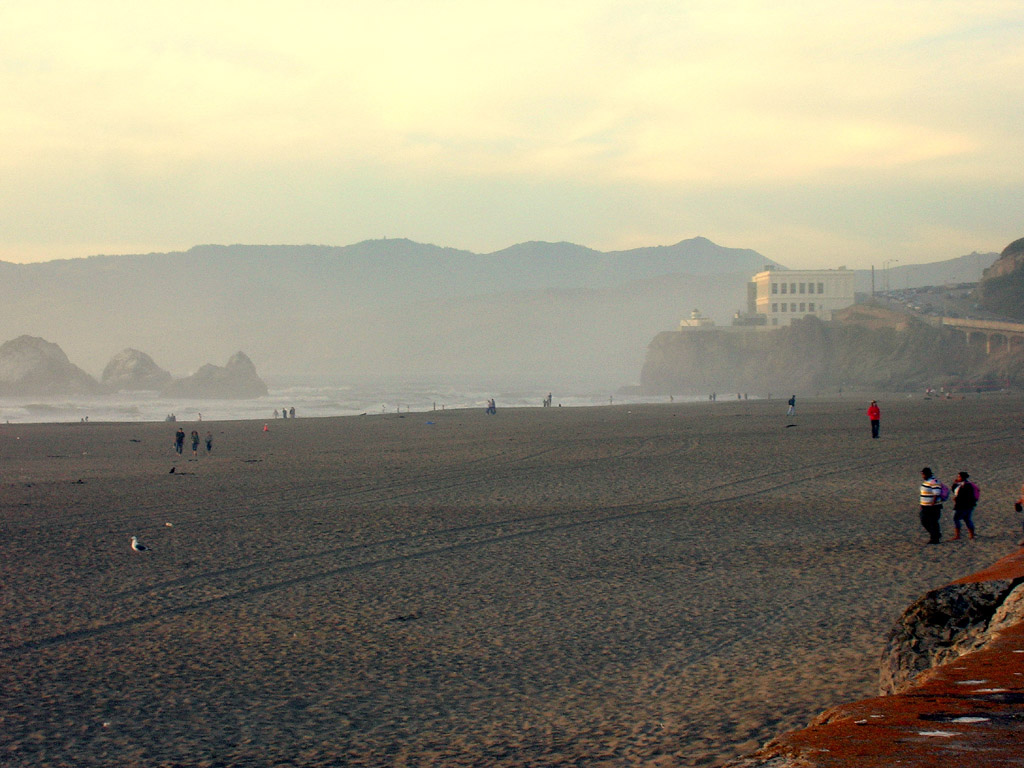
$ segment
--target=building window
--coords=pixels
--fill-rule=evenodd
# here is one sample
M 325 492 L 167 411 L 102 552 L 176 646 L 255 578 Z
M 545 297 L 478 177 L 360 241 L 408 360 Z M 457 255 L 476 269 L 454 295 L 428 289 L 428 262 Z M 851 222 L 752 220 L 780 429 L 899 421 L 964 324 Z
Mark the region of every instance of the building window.
M 818 286 L 817 293 L 819 294 L 823 294 L 824 292 L 824 285 L 821 281 L 816 285 Z
M 787 287 L 788 287 L 786 283 L 782 283 L 781 286 L 781 293 L 786 295 L 787 291 Z
M 815 312 L 815 303 L 811 301 L 808 305 L 808 309 L 811 313 Z
M 808 283 L 807 285 L 809 294 L 814 294 L 815 292 L 815 284 L 813 283 Z
M 800 303 L 800 312 L 806 312 L 806 304 L 804 303 Z
M 772 311 L 773 313 L 777 313 L 779 311 L 778 306 L 780 306 L 776 303 L 772 303 Z
M 787 310 L 787 306 L 789 306 L 785 303 L 782 303 L 781 306 L 781 312 L 786 312 Z
M 790 306 L 790 311 L 795 313 L 796 311 L 797 313 L 797 304 L 795 303 L 791 303 Z
M 771 285 L 771 293 L 773 294 L 777 294 L 778 292 L 778 284 L 773 282 Z
M 806 283 L 800 283 L 799 286 L 799 293 L 804 295 L 806 287 Z
M 796 294 L 797 292 L 797 285 L 795 282 L 790 284 L 790 293 L 792 294 Z
M 774 318 L 773 316 L 772 321 L 772 325 L 778 325 L 778 318 Z

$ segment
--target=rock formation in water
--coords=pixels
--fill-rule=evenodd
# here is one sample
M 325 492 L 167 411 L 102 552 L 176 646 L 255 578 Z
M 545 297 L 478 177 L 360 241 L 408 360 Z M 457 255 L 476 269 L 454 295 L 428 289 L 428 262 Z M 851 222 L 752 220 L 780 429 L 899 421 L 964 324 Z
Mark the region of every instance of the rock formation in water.
M 161 391 L 162 396 L 199 399 L 245 399 L 261 397 L 268 394 L 268 388 L 258 375 L 255 366 L 243 352 L 236 352 L 223 367 L 210 364 L 204 365 L 193 375 L 183 379 L 174 380 Z
M 24 335 L 0 345 L 0 395 L 11 396 L 62 396 L 99 394 L 102 389 L 99 383 L 87 373 L 70 362 L 67 356 L 58 345 L 37 337 Z
M 148 354 L 134 349 L 128 348 L 115 355 L 104 368 L 101 377 L 101 383 L 110 391 L 161 391 L 172 383 L 172 374 L 158 366 Z

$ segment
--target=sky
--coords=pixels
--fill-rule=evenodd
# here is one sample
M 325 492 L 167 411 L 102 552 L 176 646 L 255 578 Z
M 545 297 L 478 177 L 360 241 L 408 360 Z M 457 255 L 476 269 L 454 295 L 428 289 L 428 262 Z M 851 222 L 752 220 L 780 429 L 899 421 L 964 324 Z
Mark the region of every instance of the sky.
M 701 235 L 727 247 L 752 248 L 790 268 L 866 267 L 945 260 L 976 251 L 998 251 L 1024 235 L 1024 8 L 1020 0 L 823 0 L 819 2 L 684 0 L 521 0 L 229 1 L 5 0 L 0 12 L 0 260 L 21 263 L 107 254 L 166 252 L 208 243 L 345 244 L 393 236 L 487 254 L 523 241 L 567 241 L 605 251 L 669 244 Z

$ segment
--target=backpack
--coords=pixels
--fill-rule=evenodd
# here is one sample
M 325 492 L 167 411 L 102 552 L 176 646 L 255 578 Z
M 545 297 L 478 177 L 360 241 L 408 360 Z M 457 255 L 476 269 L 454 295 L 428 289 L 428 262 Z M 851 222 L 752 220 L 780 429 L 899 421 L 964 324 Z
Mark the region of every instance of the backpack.
M 940 487 L 939 498 L 940 502 L 944 502 L 948 500 L 950 495 L 950 489 L 945 483 L 939 482 Z
M 976 504 L 980 499 L 980 489 L 977 484 L 971 481 L 966 482 L 972 487 L 974 494 Z

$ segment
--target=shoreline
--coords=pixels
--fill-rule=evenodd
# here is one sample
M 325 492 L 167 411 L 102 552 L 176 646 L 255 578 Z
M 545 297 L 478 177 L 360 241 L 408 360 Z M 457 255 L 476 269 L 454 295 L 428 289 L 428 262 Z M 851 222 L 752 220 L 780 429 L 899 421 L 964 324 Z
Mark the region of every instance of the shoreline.
M 46 398 L 25 399 L 0 405 L 8 409 L 36 409 L 53 413 L 70 410 L 81 412 L 82 416 L 72 419 L 34 421 L 25 419 L 0 421 L 0 426 L 39 424 L 63 425 L 120 423 L 135 424 L 211 423 L 240 421 L 263 422 L 284 421 L 288 419 L 273 418 L 273 409 L 283 398 L 262 404 L 270 408 L 266 415 L 251 415 L 223 418 L 212 416 L 224 402 L 230 402 L 237 412 L 254 409 L 253 401 L 226 401 L 208 400 L 180 401 L 176 409 L 169 401 L 164 401 L 158 410 L 186 414 L 172 422 L 163 417 L 141 418 L 95 418 L 87 412 L 91 401 L 60 397 L 46 402 Z M 550 409 L 602 408 L 701 405 L 712 407 L 760 403 L 777 403 L 785 410 L 788 396 L 756 395 L 745 398 L 734 398 L 724 394 L 713 402 L 708 395 L 653 395 L 612 393 L 610 402 L 601 401 L 597 395 L 570 395 L 565 403 L 554 403 Z M 1024 392 L 1005 391 L 959 394 L 946 398 L 938 394 L 930 396 L 920 392 L 881 393 L 866 391 L 855 391 L 842 394 L 798 395 L 798 407 L 807 403 L 859 403 L 862 399 L 865 405 L 875 398 L 894 402 L 917 399 L 954 402 L 979 398 L 1024 397 Z M 383 410 L 370 409 L 332 413 L 305 412 L 300 408 L 295 418 L 305 419 L 419 415 L 470 412 L 486 408 L 484 399 L 478 403 L 452 406 L 445 404 L 429 406 L 425 404 L 415 407 L 393 401 L 383 404 Z M 498 400 L 498 411 L 546 410 L 541 404 L 523 402 L 521 393 L 511 405 Z M 117 394 L 101 397 L 105 403 L 118 405 Z M 203 419 L 189 415 L 205 411 L 207 415 Z M 538 394 L 535 399 L 544 399 Z

